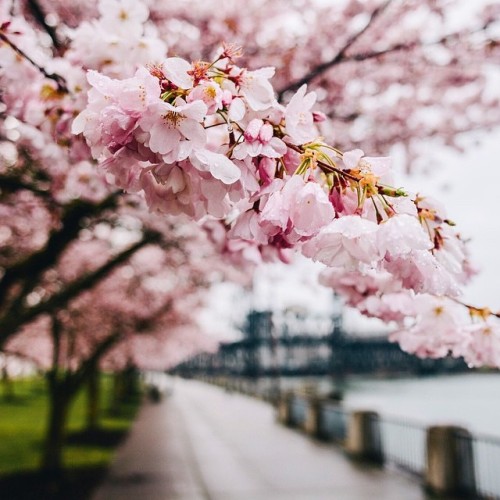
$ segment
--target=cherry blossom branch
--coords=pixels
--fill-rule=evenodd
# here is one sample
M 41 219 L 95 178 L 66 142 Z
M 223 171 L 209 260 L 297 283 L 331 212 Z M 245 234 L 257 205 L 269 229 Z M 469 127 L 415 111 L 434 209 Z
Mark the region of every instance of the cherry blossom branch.
M 343 177 L 358 183 L 362 182 L 362 178 L 352 174 L 350 170 L 344 170 L 327 163 L 317 158 L 316 163 L 326 173 L 335 173 Z M 374 187 L 376 187 L 379 194 L 390 196 L 407 196 L 407 193 L 402 189 L 383 185 L 375 183 Z M 306 151 L 303 146 L 298 146 L 286 141 L 283 142 L 291 149 L 302 154 Z
M 94 370 L 101 359 L 113 346 L 119 342 L 122 337 L 122 333 L 116 331 L 109 335 L 102 341 L 96 344 L 90 355 L 85 359 L 78 369 L 73 375 L 74 383 L 79 386 L 86 380 L 90 373 Z
M 59 92 L 70 93 L 67 87 L 65 78 L 55 73 L 50 73 L 44 68 L 38 64 L 28 55 L 8 38 L 1 30 L 0 32 L 0 40 L 7 44 L 13 50 L 20 56 L 28 62 L 40 72 L 47 78 L 53 80 L 57 84 L 57 88 Z
M 27 352 L 25 352 L 19 349 L 12 349 L 9 347 L 2 347 L 1 349 L 0 347 L 0 352 L 5 354 L 6 355 L 15 356 L 20 358 L 25 359 L 35 364 L 35 365 L 39 365 L 40 364 L 40 360 L 35 356 Z
M 43 248 L 19 262 L 6 269 L 0 281 L 0 304 L 4 301 L 11 287 L 17 283 L 24 283 L 17 295 L 17 301 L 31 290 L 32 286 L 43 272 L 55 263 L 61 254 L 75 238 L 81 229 L 81 220 L 97 215 L 105 210 L 116 207 L 118 199 L 117 193 L 113 193 L 98 204 L 94 204 L 78 200 L 67 208 L 61 220 L 61 227 L 57 230 L 53 231 Z
M 46 22 L 46 15 L 42 8 L 37 0 L 27 0 L 27 5 L 33 16 L 38 23 L 46 32 L 50 37 L 54 46 L 57 50 L 61 49 L 61 44 L 57 36 L 56 30 Z
M 358 62 L 380 57 L 391 53 L 396 52 L 414 49 L 416 47 L 424 48 L 446 43 L 451 40 L 461 38 L 463 37 L 463 33 L 459 32 L 453 32 L 455 33 L 450 33 L 440 38 L 430 42 L 424 43 L 416 43 L 418 42 L 397 44 L 382 50 L 376 51 L 366 52 L 350 55 L 345 55 L 339 63 L 355 61 Z M 468 32 L 469 35 L 473 35 L 485 31 L 492 22 L 486 23 L 477 29 Z
M 391 0 L 387 0 L 373 11 L 366 25 L 359 31 L 350 37 L 348 39 L 344 45 L 336 55 L 329 61 L 319 64 L 311 70 L 302 78 L 286 86 L 278 91 L 278 100 L 282 99 L 285 93 L 296 90 L 303 85 L 308 83 L 332 67 L 344 60 L 346 53 L 353 44 L 373 25 L 377 18 L 381 16 L 391 3 Z
M 278 99 L 281 100 L 284 94 L 297 89 L 304 84 L 308 84 L 313 80 L 326 72 L 334 66 L 347 62 L 360 62 L 378 58 L 393 53 L 412 50 L 418 47 L 422 48 L 440 45 L 449 41 L 463 36 L 462 32 L 451 33 L 431 42 L 421 43 L 416 42 L 395 44 L 385 49 L 349 55 L 345 53 L 361 34 L 368 29 L 373 20 L 373 16 L 363 30 L 349 40 L 347 44 L 331 59 L 314 67 L 305 75 L 301 79 L 286 86 L 278 91 Z M 492 22 L 490 21 L 479 28 L 468 32 L 471 35 L 485 31 Z M 384 4 L 373 12 L 377 16 L 381 13 L 377 11 L 381 8 L 385 8 L 388 4 Z M 354 119 L 358 114 L 353 114 Z
M 500 312 L 493 312 L 487 307 L 480 308 L 482 307 L 473 306 L 462 301 L 454 297 L 449 297 L 452 301 L 468 309 L 471 317 L 479 317 L 485 320 L 488 316 L 492 316 L 500 318 Z
M 143 237 L 136 243 L 119 253 L 104 265 L 67 285 L 64 289 L 54 294 L 48 299 L 34 306 L 30 307 L 18 301 L 4 313 L 0 319 L 0 348 L 5 341 L 23 325 L 33 320 L 42 314 L 51 313 L 62 308 L 72 299 L 82 292 L 91 288 L 107 276 L 117 267 L 126 261 L 140 249 L 149 244 L 153 244 L 159 242 L 161 238 L 158 232 L 149 231 L 144 233 Z
M 60 74 L 73 74 L 83 93 L 88 90 L 88 106 L 82 111 L 82 99 L 46 100 L 43 67 L 52 68 L 50 51 L 43 51 L 39 78 L 27 89 L 16 79 L 16 71 L 30 69 L 23 52 L 17 51 L 4 72 L 6 113 L 21 122 L 17 144 L 26 144 L 35 155 L 41 150 L 40 165 L 50 173 L 49 180 L 30 178 L 33 162 L 27 157 L 22 181 L 39 182 L 42 190 L 49 182 L 54 199 L 73 199 L 65 190 L 93 191 L 91 154 L 103 170 L 106 181 L 130 193 L 139 193 L 151 211 L 175 218 L 180 214 L 203 224 L 222 256 L 247 266 L 278 258 L 286 261 L 294 250 L 327 265 L 332 272 L 344 274 L 331 287 L 336 290 L 351 287 L 351 303 L 367 314 L 388 321 L 427 320 L 417 336 L 429 335 L 428 343 L 416 337 L 402 347 L 423 356 L 474 351 L 475 327 L 496 322 L 491 311 L 449 301 L 473 273 L 465 242 L 450 225 L 443 207 L 426 197 L 408 197 L 393 185 L 390 159 L 366 156 L 361 149 L 346 150 L 352 140 L 346 125 L 339 122 L 333 145 L 324 144 L 318 125 L 326 116 L 313 108 L 317 100 L 335 104 L 347 123 L 359 115 L 349 113 L 350 81 L 361 86 L 359 104 L 372 96 L 371 88 L 383 90 L 398 80 L 393 62 L 412 65 L 408 84 L 415 92 L 421 79 L 431 98 L 414 103 L 402 95 L 392 112 L 382 105 L 362 112 L 379 124 L 354 137 L 364 150 L 384 151 L 392 141 L 408 143 L 424 136 L 433 126 L 444 141 L 456 136 L 457 128 L 445 129 L 446 117 L 477 99 L 481 125 L 492 120 L 493 113 L 480 113 L 497 99 L 479 95 L 479 85 L 473 84 L 472 95 L 456 106 L 443 97 L 450 85 L 475 83 L 485 66 L 489 33 L 480 36 L 480 47 L 464 32 L 465 40 L 452 33 L 424 45 L 418 33 L 396 40 L 399 16 L 409 15 L 418 2 L 373 2 L 361 32 L 349 18 L 365 13 L 359 2 L 348 3 L 335 31 L 340 41 L 334 59 L 310 68 L 325 59 L 311 54 L 323 53 L 328 26 L 316 25 L 304 26 L 304 43 L 294 44 L 293 32 L 289 42 L 279 34 L 268 52 L 254 51 L 247 67 L 239 67 L 223 49 L 213 61 L 198 61 L 215 38 L 207 21 L 199 22 L 208 36 L 189 45 L 185 37 L 168 51 L 190 57 L 171 57 L 153 67 L 147 64 L 162 61 L 167 50 L 163 41 L 153 36 L 143 43 L 152 23 L 168 36 L 169 26 L 162 26 L 141 2 L 106 1 L 106 15 L 68 31 L 67 49 L 57 61 Z M 79 296 L 74 283 L 54 293 L 36 266 L 33 275 L 24 270 L 3 295 L 11 296 L 10 317 L 19 317 L 22 324 L 31 319 L 30 312 L 58 315 L 63 330 L 61 373 L 80 356 L 77 335 L 89 333 L 86 311 L 94 306 L 87 293 Z M 270 78 L 283 61 L 285 78 L 310 71 L 297 83 L 281 83 L 282 93 L 301 86 L 286 106 L 279 105 Z M 137 310 L 120 309 L 124 319 L 120 332 L 146 330 L 164 313 L 160 306 L 154 319 Z M 344 62 L 356 63 L 317 95 L 302 86 Z M 450 51 L 450 65 L 434 65 L 439 74 L 428 76 L 424 46 L 440 44 Z M 441 106 L 442 119 L 419 128 L 419 111 L 429 105 Z M 26 303 L 27 293 L 40 283 L 44 309 Z M 95 339 L 96 344 L 113 331 L 120 320 L 111 303 L 109 327 Z M 97 52 L 89 51 L 95 37 L 104 32 L 114 35 L 109 47 L 104 39 Z M 36 54 L 36 29 L 21 46 L 27 54 Z M 378 61 L 373 74 L 364 74 L 362 61 Z M 474 55 L 485 56 L 473 61 L 462 76 L 460 64 Z M 76 134 L 83 133 L 91 150 L 70 136 L 69 128 Z M 389 41 L 379 50 L 380 34 L 389 28 Z M 445 7 L 430 2 L 429 9 L 443 15 Z M 17 42 L 18 38 L 4 25 L 0 32 Z M 125 289 L 132 291 L 140 279 L 126 281 Z M 61 259 L 46 269 L 60 269 L 67 255 Z M 50 239 L 51 220 L 41 236 Z M 467 322 L 466 329 L 456 328 L 459 317 Z M 4 316 L 0 327 L 15 328 Z M 108 280 L 91 290 L 100 294 Z M 247 17 L 245 23 L 255 40 L 253 27 Z M 463 126 L 473 119 L 450 120 Z M 235 13 L 235 31 L 240 25 L 239 12 Z M 68 304 L 68 289 L 77 300 Z M 89 69 L 86 82 L 79 68 Z M 186 294 L 182 287 L 175 287 L 176 295 Z M 199 13 L 192 13 L 192 23 L 195 27 Z M 271 8 L 258 15 L 272 17 Z M 500 367 L 500 340 L 499 359 L 489 363 Z M 187 266 L 177 263 L 181 275 Z M 277 6 L 277 15 L 282 17 L 282 5 Z M 26 1 L 36 6 L 41 0 Z
M 4 176 L 0 175 L 0 195 L 3 195 L 5 193 L 14 193 L 18 191 L 24 190 L 29 191 L 45 199 L 50 199 L 51 195 L 49 190 L 41 188 L 35 184 L 31 184 L 23 181 L 17 177 L 11 176 Z

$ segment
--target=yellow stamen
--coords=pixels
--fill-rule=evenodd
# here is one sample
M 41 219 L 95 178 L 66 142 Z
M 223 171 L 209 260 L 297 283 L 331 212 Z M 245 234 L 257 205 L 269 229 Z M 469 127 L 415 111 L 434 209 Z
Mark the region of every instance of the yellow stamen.
M 440 316 L 444 311 L 444 307 L 442 306 L 436 306 L 433 311 L 436 316 Z
M 205 95 L 206 95 L 208 99 L 215 99 L 216 95 L 216 90 L 214 87 L 210 86 L 207 86 L 203 91 Z
M 174 111 L 168 111 L 163 117 L 167 124 L 174 126 L 172 127 L 177 127 L 178 125 L 184 118 L 181 114 Z

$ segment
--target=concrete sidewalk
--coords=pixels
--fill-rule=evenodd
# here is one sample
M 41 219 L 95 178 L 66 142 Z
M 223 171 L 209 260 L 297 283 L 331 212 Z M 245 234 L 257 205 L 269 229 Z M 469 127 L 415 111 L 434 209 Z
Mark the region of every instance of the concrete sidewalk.
M 118 451 L 107 479 L 96 493 L 93 500 L 338 500 L 366 500 L 376 498 L 383 500 L 413 500 L 426 498 L 418 482 L 397 472 L 355 465 L 335 446 L 316 442 L 301 434 L 276 423 L 273 409 L 269 404 L 241 395 L 229 394 L 218 388 L 192 381 L 178 380 L 172 396 L 158 404 L 144 403 L 128 439 Z

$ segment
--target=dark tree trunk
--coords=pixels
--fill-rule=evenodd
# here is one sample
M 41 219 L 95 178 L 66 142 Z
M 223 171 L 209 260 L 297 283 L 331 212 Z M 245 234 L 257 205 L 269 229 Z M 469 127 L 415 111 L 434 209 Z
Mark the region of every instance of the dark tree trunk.
M 52 318 L 52 338 L 54 343 L 53 352 L 52 369 L 46 374 L 49 396 L 49 411 L 41 467 L 47 475 L 59 476 L 63 468 L 62 454 L 68 417 L 70 406 L 80 389 L 88 382 L 92 386 L 91 378 L 98 377 L 97 362 L 119 338 L 119 334 L 113 334 L 97 345 L 91 355 L 83 362 L 77 370 L 71 372 L 61 368 L 61 339 L 64 332 L 62 324 L 56 314 Z M 91 404 L 96 404 L 95 412 L 97 416 L 97 409 L 98 395 L 90 395 Z M 89 414 L 94 412 L 93 408 L 88 415 L 90 419 L 95 418 Z M 97 382 L 94 389 L 98 391 Z M 97 417 L 94 421 L 97 425 Z
M 99 372 L 97 369 L 93 369 L 89 374 L 87 385 L 87 422 L 86 426 L 88 431 L 96 431 L 99 427 L 100 393 L 100 387 Z
M 135 366 L 129 365 L 123 372 L 123 376 L 124 384 L 123 391 L 124 389 L 123 395 L 122 402 L 130 401 L 134 399 L 138 395 L 140 391 L 139 386 L 139 372 Z
M 9 376 L 6 365 L 4 366 L 2 370 L 2 378 L 1 376 L 3 391 L 3 396 L 6 401 L 10 401 L 14 399 L 14 387 L 11 379 Z
M 46 433 L 43 451 L 41 468 L 45 473 L 56 476 L 62 472 L 63 467 L 62 454 L 65 436 L 66 427 L 70 405 L 74 397 L 75 393 L 68 385 L 65 381 L 49 381 L 49 407 L 48 420 L 46 428 Z
M 112 399 L 110 407 L 110 414 L 119 414 L 122 408 L 122 405 L 133 400 L 137 397 L 140 392 L 139 381 L 139 375 L 137 369 L 131 366 L 128 366 L 123 370 L 114 373 L 113 380 L 113 384 Z
M 117 414 L 119 410 L 120 406 L 123 401 L 124 397 L 125 388 L 123 372 L 120 371 L 113 374 L 113 384 L 111 394 L 111 400 L 109 409 L 111 414 Z

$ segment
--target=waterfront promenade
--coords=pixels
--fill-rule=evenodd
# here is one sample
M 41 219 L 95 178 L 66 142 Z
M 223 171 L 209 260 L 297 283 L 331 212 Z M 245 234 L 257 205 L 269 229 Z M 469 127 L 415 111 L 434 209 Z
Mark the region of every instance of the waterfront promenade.
M 267 403 L 194 381 L 177 380 L 172 395 L 158 404 L 145 402 L 127 440 L 118 451 L 107 479 L 96 493 L 93 500 L 330 500 L 360 500 L 376 498 L 387 500 L 413 500 L 426 498 L 418 481 L 399 472 L 363 466 L 352 462 L 336 446 L 316 442 L 296 431 L 283 427 L 275 421 L 274 409 Z

